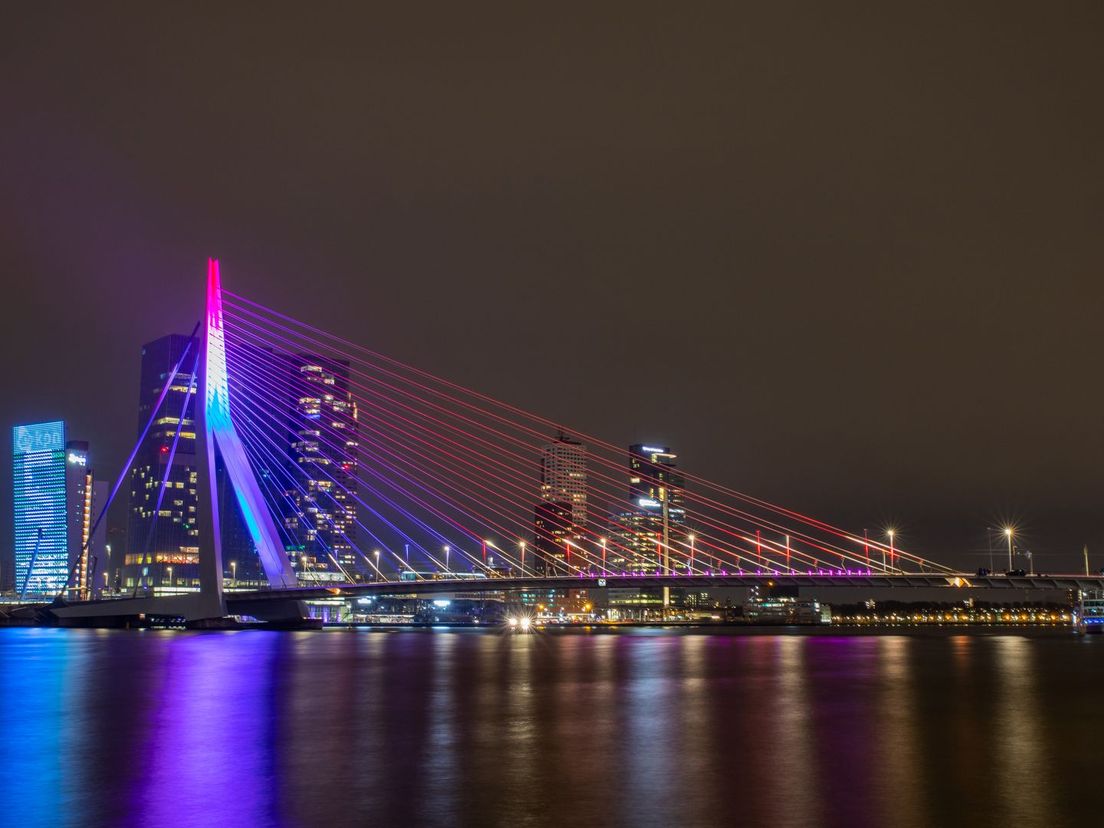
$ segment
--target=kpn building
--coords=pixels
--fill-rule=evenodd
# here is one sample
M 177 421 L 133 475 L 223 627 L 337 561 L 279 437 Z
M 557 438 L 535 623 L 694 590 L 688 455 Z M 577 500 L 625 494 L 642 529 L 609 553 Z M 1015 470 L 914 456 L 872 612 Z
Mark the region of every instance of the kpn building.
M 13 461 L 14 587 L 17 594 L 35 598 L 54 597 L 64 591 L 70 597 L 91 597 L 97 590 L 97 572 L 106 572 L 105 524 L 101 523 L 93 537 L 92 531 L 96 513 L 106 497 L 106 484 L 95 482 L 86 442 L 67 440 L 64 421 L 16 425 L 12 432 Z

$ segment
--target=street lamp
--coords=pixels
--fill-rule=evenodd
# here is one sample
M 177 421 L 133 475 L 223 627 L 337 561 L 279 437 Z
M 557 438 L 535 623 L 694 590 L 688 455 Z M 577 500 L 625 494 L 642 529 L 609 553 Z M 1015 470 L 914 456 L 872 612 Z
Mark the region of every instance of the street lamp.
M 443 546 L 445 557 L 445 575 L 448 576 L 450 569 L 449 561 L 450 553 L 450 546 L 448 545 Z
M 607 568 L 606 569 L 607 557 L 607 539 L 603 537 L 600 539 L 601 549 L 601 558 L 603 575 L 606 574 Z
M 232 582 L 235 587 L 237 586 L 236 571 L 236 561 L 231 561 L 230 565 L 232 577 Z
M 519 540 L 520 562 L 523 577 L 525 574 L 525 566 L 526 546 L 526 542 L 523 540 Z
M 166 566 L 168 577 L 169 585 L 171 588 L 173 584 L 172 577 L 172 566 Z
M 694 533 L 690 533 L 688 537 L 690 548 L 690 552 L 689 569 L 691 573 L 694 570 L 695 556 L 695 548 L 696 536 Z
M 381 573 L 379 568 L 380 550 L 376 548 L 373 552 L 375 560 L 376 577 L 377 581 L 381 579 Z
M 892 569 L 894 565 L 895 549 L 894 545 L 895 533 L 895 529 L 891 528 L 887 530 L 887 535 L 889 540 L 890 556 L 890 568 Z
M 1014 529 L 1010 526 L 1006 526 L 1003 531 L 1007 539 L 1008 549 L 1008 571 L 1011 572 L 1013 568 L 1013 545 Z

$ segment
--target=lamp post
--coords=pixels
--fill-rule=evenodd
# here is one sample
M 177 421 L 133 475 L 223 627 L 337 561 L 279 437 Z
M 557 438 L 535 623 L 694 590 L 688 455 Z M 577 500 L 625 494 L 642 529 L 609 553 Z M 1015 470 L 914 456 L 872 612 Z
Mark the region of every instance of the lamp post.
M 1006 526 L 1003 531 L 1007 539 L 1008 551 L 1008 571 L 1011 572 L 1013 568 L 1013 542 L 1014 530 L 1011 526 Z
M 379 570 L 380 550 L 376 548 L 373 552 L 374 556 L 374 563 L 376 571 L 376 580 L 382 580 L 380 569 Z
M 449 559 L 450 555 L 450 548 L 449 544 L 444 546 L 445 562 L 445 573 L 446 577 L 449 573 L 450 569 Z
M 603 536 L 600 540 L 601 550 L 601 562 L 603 574 L 608 574 L 606 565 L 607 559 L 607 539 Z
M 694 569 L 695 559 L 695 548 L 696 536 L 694 533 L 690 533 L 688 537 L 690 552 L 689 566 L 688 568 L 690 573 L 692 573 Z
M 172 571 L 173 569 L 171 565 L 166 567 L 168 578 L 169 587 L 171 588 L 173 584 L 172 577 Z
M 890 556 L 890 565 L 891 571 L 894 566 L 895 550 L 894 542 L 895 536 L 895 530 L 891 528 L 887 530 L 887 535 L 889 540 Z
M 519 550 L 520 564 L 523 577 L 526 572 L 525 565 L 526 547 L 526 543 L 523 539 L 518 541 Z
M 231 561 L 230 565 L 232 577 L 232 582 L 235 587 L 237 586 L 236 571 L 236 561 Z

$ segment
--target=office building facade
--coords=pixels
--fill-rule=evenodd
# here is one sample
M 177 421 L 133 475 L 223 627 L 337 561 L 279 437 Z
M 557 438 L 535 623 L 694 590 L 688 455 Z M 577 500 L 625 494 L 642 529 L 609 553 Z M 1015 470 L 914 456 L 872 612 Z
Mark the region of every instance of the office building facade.
M 570 505 L 573 524 L 580 533 L 587 525 L 587 453 L 586 446 L 567 437 L 561 430 L 555 440 L 541 447 L 540 476 L 540 496 L 543 501 L 555 503 L 565 503 Z
M 286 356 L 288 387 L 291 391 L 288 422 L 290 476 L 292 484 L 285 487 L 283 523 L 288 535 L 288 553 L 301 578 L 311 580 L 312 574 L 339 573 L 354 579 L 371 577 L 372 569 L 357 546 L 358 410 L 350 392 L 350 374 L 347 362 L 301 354 Z
M 567 575 L 571 570 L 571 544 L 576 538 L 573 521 L 572 504 L 567 502 L 542 502 L 535 507 L 534 522 L 535 572 L 540 575 Z
M 67 441 L 63 420 L 15 426 L 12 433 L 13 447 L 14 588 L 18 593 L 42 597 L 64 594 L 74 598 L 90 598 L 98 564 L 105 556 L 103 527 L 93 536 L 92 529 L 103 488 L 95 485 L 87 442 Z
M 153 419 L 131 466 L 126 549 L 110 580 L 117 591 L 147 594 L 172 594 L 199 589 L 200 525 L 207 510 L 199 495 L 195 405 L 199 341 L 183 335 L 168 335 L 143 346 L 141 359 L 137 437 Z M 260 579 L 259 561 L 234 495 L 216 452 L 216 485 L 219 491 L 224 576 L 255 583 Z M 154 409 L 170 377 L 172 381 L 155 415 Z M 173 368 L 180 365 L 173 378 Z
M 609 529 L 611 540 L 611 569 L 651 574 L 663 572 L 666 567 L 674 572 L 687 567 L 687 559 L 683 551 L 688 533 L 684 500 L 685 481 L 677 469 L 677 456 L 669 447 L 635 443 L 628 448 L 628 507 L 611 515 Z

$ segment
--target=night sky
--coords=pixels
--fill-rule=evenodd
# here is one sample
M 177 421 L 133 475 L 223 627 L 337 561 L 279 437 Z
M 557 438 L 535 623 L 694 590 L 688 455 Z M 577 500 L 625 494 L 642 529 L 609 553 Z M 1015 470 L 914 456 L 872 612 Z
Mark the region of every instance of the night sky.
M 684 468 L 860 532 L 897 524 L 902 547 L 969 568 L 983 563 L 987 525 L 1015 518 L 1040 570 L 1079 568 L 1082 543 L 1104 566 L 1104 386 L 1099 365 L 1104 304 L 1104 7 L 1102 3 L 809 3 L 453 4 L 292 4 L 10 4 L 0 15 L 0 265 L 6 292 L 0 418 L 6 459 L 12 423 L 61 417 L 92 446 L 98 471 L 113 477 L 135 437 L 139 348 L 146 340 L 191 329 L 200 312 L 207 255 L 220 256 L 227 288 L 401 359 L 618 443 L 663 442 L 676 448 Z M 3 461 L 0 550 L 10 555 L 10 460 Z

